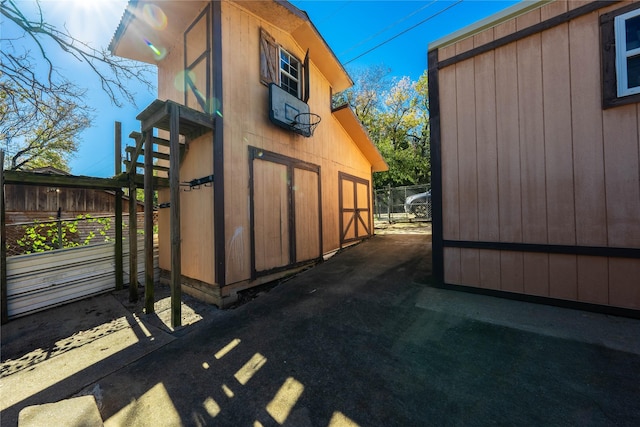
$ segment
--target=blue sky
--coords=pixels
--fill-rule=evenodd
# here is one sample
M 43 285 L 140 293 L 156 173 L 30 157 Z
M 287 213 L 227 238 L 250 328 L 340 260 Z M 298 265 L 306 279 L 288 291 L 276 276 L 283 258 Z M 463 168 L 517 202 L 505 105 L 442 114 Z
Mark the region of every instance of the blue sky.
M 308 13 L 311 20 L 348 71 L 374 65 L 386 65 L 395 77 L 408 76 L 416 81 L 426 69 L 427 46 L 430 42 L 499 11 L 517 2 L 513 0 L 438 0 L 419 1 L 363 0 L 340 1 L 296 0 L 292 4 Z M 127 135 L 140 127 L 134 117 L 154 99 L 156 95 L 141 88 L 132 87 L 137 94 L 137 105 L 118 108 L 111 104 L 86 66 L 65 55 L 58 54 L 52 49 L 53 58 L 61 73 L 71 77 L 76 84 L 87 89 L 87 102 L 95 107 L 93 126 L 82 134 L 79 152 L 71 162 L 72 174 L 105 177 L 114 176 L 114 121 L 122 121 L 123 144 L 131 143 Z M 45 19 L 57 26 L 66 25 L 70 32 L 78 38 L 89 42 L 96 47 L 107 47 L 126 6 L 126 0 L 42 0 Z M 15 0 L 27 10 L 34 0 Z M 10 36 L 7 28 L 3 28 L 3 38 Z

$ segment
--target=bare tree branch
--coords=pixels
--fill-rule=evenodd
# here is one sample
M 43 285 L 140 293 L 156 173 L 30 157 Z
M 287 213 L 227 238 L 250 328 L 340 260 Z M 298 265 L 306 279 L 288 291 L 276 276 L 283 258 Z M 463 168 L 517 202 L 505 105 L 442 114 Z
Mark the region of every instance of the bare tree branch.
M 101 86 L 114 105 L 123 106 L 122 99 L 129 103 L 135 104 L 134 94 L 128 89 L 127 82 L 136 81 L 151 90 L 153 85 L 150 79 L 150 67 L 136 62 L 112 56 L 106 49 L 99 50 L 72 36 L 66 29 L 62 31 L 45 21 L 39 1 L 36 0 L 38 15 L 36 19 L 29 19 L 20 9 L 14 0 L 3 0 L 0 4 L 0 13 L 24 32 L 24 36 L 30 38 L 35 44 L 41 58 L 47 65 L 48 71 L 46 81 L 40 81 L 28 66 L 29 62 L 29 53 L 16 53 L 12 41 L 7 39 L 2 39 L 13 52 L 7 52 L 3 46 L 0 64 L 0 75 L 6 75 L 22 88 L 60 88 L 61 84 L 56 82 L 56 69 L 48 54 L 44 45 L 45 41 L 52 42 L 78 61 L 86 63 L 95 76 L 99 79 Z

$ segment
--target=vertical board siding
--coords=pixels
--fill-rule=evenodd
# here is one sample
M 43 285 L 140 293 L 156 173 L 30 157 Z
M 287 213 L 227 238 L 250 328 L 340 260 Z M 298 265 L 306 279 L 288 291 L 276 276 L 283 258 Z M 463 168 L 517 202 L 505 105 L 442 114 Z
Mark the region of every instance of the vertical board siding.
M 318 173 L 298 168 L 294 168 L 294 188 L 293 193 L 295 209 L 295 218 L 296 258 L 295 262 L 299 262 L 317 258 L 321 256 L 320 249 L 320 224 L 318 200 Z
M 458 151 L 459 218 L 460 240 L 478 240 L 478 188 L 476 132 L 475 68 L 473 60 L 456 64 L 456 99 L 458 119 L 457 125 L 458 145 Z M 479 285 L 480 279 L 480 272 L 479 251 L 474 249 L 462 249 L 460 253 L 460 280 L 473 286 Z M 461 51 L 468 50 L 463 44 L 473 44 L 473 39 L 468 39 L 459 43 Z
M 457 119 L 456 90 L 456 66 L 440 71 L 439 76 L 441 87 L 447 89 L 445 96 L 441 97 L 441 128 L 442 140 L 447 142 L 442 145 L 442 169 L 447 172 L 443 174 L 442 193 L 443 212 L 447 212 L 443 219 L 443 229 L 444 239 L 460 239 L 460 233 L 458 169 Z
M 607 140 L 604 146 L 604 158 L 606 181 L 606 209 L 608 240 L 609 246 L 626 247 L 640 247 L 640 178 L 640 167 L 638 145 L 638 133 L 637 104 L 614 108 L 603 111 L 603 127 Z
M 597 16 L 588 15 L 569 22 L 570 46 L 570 82 L 572 102 L 572 117 L 571 126 L 573 134 L 574 180 L 575 184 L 576 244 L 581 245 L 607 246 L 606 216 L 604 197 L 605 193 L 603 151 L 602 112 L 600 90 L 601 82 L 599 56 L 599 37 Z
M 115 264 L 113 243 L 101 244 L 11 257 L 7 258 L 7 301 L 9 318 L 14 318 L 94 295 L 115 290 Z M 144 283 L 144 239 L 141 235 L 138 240 L 138 282 Z M 125 242 L 123 249 L 124 283 L 129 284 L 129 257 L 128 246 Z M 154 277 L 157 282 L 159 278 L 157 250 L 154 256 Z
M 542 64 L 543 76 L 547 76 L 543 82 L 543 98 L 545 154 L 545 174 L 547 179 L 546 194 L 547 238 L 550 244 L 575 245 L 575 224 L 573 159 L 572 150 L 571 108 L 572 102 L 570 88 L 565 79 L 557 78 L 548 78 L 548 76 L 570 76 L 569 49 L 569 29 L 566 23 L 542 33 Z
M 441 68 L 438 72 L 441 120 L 443 239 L 448 240 L 629 248 L 640 248 L 640 110 L 637 104 L 602 110 L 601 93 L 599 15 L 616 8 L 612 5 L 495 49 Z M 640 260 L 577 255 L 444 247 L 445 282 L 588 303 L 640 309 Z M 576 2 L 556 1 L 439 50 L 441 61 L 573 9 Z
M 521 176 L 519 134 L 518 84 L 517 61 L 518 56 L 515 44 L 503 46 L 495 51 L 495 65 L 496 83 L 496 137 L 498 163 L 497 168 L 498 175 L 499 225 L 500 241 L 513 242 L 522 242 Z M 522 292 L 524 288 L 523 277 L 523 253 L 500 252 L 500 289 L 511 292 Z M 515 21 L 508 21 L 495 29 L 496 38 L 515 31 Z
M 638 309 L 640 306 L 640 263 L 638 260 L 620 259 L 611 259 L 609 262 L 609 304 L 620 307 L 633 308 Z

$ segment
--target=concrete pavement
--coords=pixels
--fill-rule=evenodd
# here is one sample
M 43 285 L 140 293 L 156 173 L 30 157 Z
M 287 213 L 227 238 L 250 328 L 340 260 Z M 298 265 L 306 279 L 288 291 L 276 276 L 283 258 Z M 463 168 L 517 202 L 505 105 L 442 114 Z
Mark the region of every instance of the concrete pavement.
M 221 311 L 192 301 L 185 328 L 168 331 L 162 315 L 146 316 L 119 302 L 117 294 L 98 297 L 84 309 L 73 309 L 77 303 L 56 309 L 71 318 L 94 305 L 112 320 L 95 325 L 84 323 L 77 332 L 61 331 L 53 345 L 43 337 L 26 347 L 18 345 L 29 337 L 27 328 L 15 333 L 14 321 L 2 327 L 2 360 L 0 384 L 1 425 L 16 425 L 19 411 L 26 407 L 60 401 L 77 396 L 93 396 L 105 426 L 398 426 L 455 425 L 640 425 L 640 321 L 440 289 L 430 287 L 429 236 L 416 234 L 384 234 L 351 248 L 233 310 Z M 28 323 L 44 326 L 54 317 L 49 311 L 34 315 Z

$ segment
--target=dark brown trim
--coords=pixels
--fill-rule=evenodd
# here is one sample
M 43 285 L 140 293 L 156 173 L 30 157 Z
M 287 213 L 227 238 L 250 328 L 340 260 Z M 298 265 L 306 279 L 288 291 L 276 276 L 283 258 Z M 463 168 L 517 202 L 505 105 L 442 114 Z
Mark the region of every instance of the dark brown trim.
M 498 39 L 447 59 L 437 63 L 438 69 L 444 68 L 457 63 L 474 57 L 538 33 L 568 22 L 571 20 L 608 6 L 620 2 L 620 0 L 600 0 L 585 5 L 569 11 L 524 29 Z
M 438 49 L 428 52 L 428 80 L 429 102 L 430 149 L 431 178 L 432 216 L 432 271 L 435 279 L 439 284 L 444 282 L 443 230 L 442 191 L 441 137 L 440 112 L 439 93 L 438 62 Z
M 601 51 L 602 89 L 602 108 L 605 109 L 640 102 L 640 94 L 618 97 L 617 88 L 616 53 L 614 22 L 615 17 L 617 16 L 640 8 L 640 3 L 635 3 L 600 16 Z
M 636 248 L 609 247 L 591 246 L 563 245 L 522 243 L 502 242 L 472 241 L 447 240 L 443 240 L 444 247 L 454 248 L 495 250 L 506 251 L 542 253 L 606 257 L 640 259 L 640 249 Z
M 213 108 L 214 129 L 213 136 L 213 161 L 215 178 L 214 183 L 213 217 L 214 229 L 214 245 L 215 281 L 221 287 L 226 286 L 225 203 L 225 182 L 224 159 L 224 126 L 223 113 L 224 105 L 223 86 L 222 41 L 221 2 L 215 0 L 212 4 L 212 68 L 213 94 L 216 104 Z
M 447 289 L 458 291 L 507 299 L 525 302 L 553 306 L 570 309 L 586 311 L 629 318 L 640 319 L 640 310 L 583 302 L 568 300 L 564 300 L 548 297 L 517 293 L 501 290 L 482 288 L 464 285 L 441 283 L 432 283 L 436 288 Z
M 204 60 L 206 62 L 205 69 L 211 70 L 211 31 L 212 23 L 210 11 L 212 6 L 207 5 L 203 10 L 184 32 L 183 37 L 183 56 L 184 70 L 191 71 Z M 191 31 L 202 19 L 205 19 L 206 29 L 205 33 L 206 41 L 206 46 L 204 51 L 191 63 L 187 63 L 188 42 L 187 41 L 188 35 Z M 188 75 L 185 71 L 183 84 L 184 98 L 184 105 L 189 107 L 188 100 L 188 96 L 190 92 L 195 96 L 197 101 L 202 109 L 204 113 L 211 113 L 214 106 L 210 105 L 212 97 L 211 84 L 211 74 L 207 73 L 205 77 L 206 81 L 204 91 L 207 95 L 209 99 L 204 99 L 187 84 Z
M 313 261 L 317 261 L 322 259 L 323 252 L 321 183 L 320 166 L 280 154 L 255 147 L 249 146 L 249 210 L 251 251 L 250 249 L 251 272 L 251 279 L 254 280 L 258 277 L 289 269 Z M 256 271 L 255 235 L 254 188 L 254 160 L 261 160 L 281 164 L 287 168 L 287 199 L 289 238 L 289 264 L 264 271 Z M 311 260 L 297 261 L 295 203 L 294 191 L 295 185 L 295 169 L 306 170 L 317 174 L 318 184 L 318 214 L 319 225 L 318 229 L 319 237 L 319 257 Z

